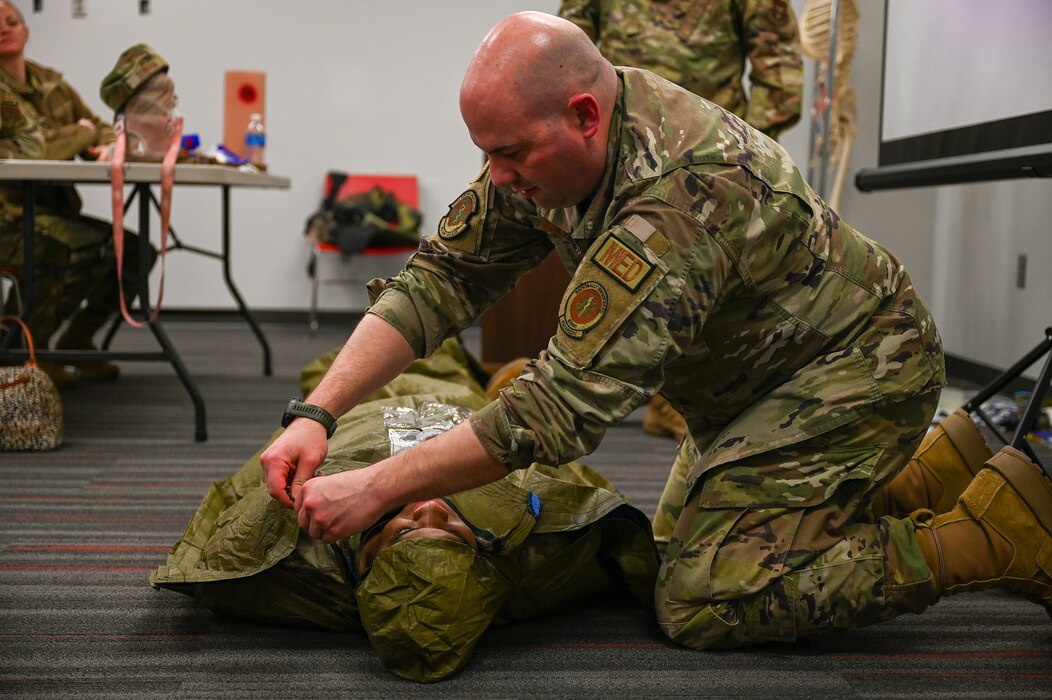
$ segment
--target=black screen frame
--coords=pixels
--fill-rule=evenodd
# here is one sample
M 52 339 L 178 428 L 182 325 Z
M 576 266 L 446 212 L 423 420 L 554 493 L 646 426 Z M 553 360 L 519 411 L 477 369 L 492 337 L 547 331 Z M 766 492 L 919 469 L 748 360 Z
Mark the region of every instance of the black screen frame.
M 867 192 L 879 190 L 967 183 L 1030 177 L 1052 177 L 1052 110 L 1038 112 L 884 142 L 884 116 L 886 84 L 889 0 L 884 1 L 884 15 L 879 136 L 878 167 L 860 169 L 855 177 L 855 185 L 860 191 Z

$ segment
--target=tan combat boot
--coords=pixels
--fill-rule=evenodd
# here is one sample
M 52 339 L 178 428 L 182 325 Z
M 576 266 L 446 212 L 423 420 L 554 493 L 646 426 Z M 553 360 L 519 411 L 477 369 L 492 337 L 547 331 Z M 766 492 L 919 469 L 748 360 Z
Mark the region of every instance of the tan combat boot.
M 672 437 L 678 440 L 682 439 L 686 431 L 686 423 L 682 416 L 665 398 L 658 394 L 650 399 L 643 423 L 643 429 L 646 433 L 660 437 Z
M 499 368 L 493 373 L 485 389 L 487 397 L 492 401 L 498 397 L 500 390 L 509 385 L 511 381 L 520 375 L 525 366 L 532 358 L 520 357 L 507 363 Z
M 927 509 L 937 513 L 946 513 L 955 507 L 958 498 L 992 454 L 975 423 L 966 411 L 959 409 L 928 432 L 917 451 L 900 473 L 876 496 L 872 509 L 876 517 L 887 515 L 902 518 L 919 509 Z
M 1023 452 L 1011 447 L 1006 447 L 988 461 L 961 496 L 956 508 L 939 516 L 923 510 L 913 514 L 918 540 L 925 558 L 934 575 L 938 596 L 991 588 L 1004 588 L 1021 594 L 1041 605 L 1052 617 L 1052 482 Z

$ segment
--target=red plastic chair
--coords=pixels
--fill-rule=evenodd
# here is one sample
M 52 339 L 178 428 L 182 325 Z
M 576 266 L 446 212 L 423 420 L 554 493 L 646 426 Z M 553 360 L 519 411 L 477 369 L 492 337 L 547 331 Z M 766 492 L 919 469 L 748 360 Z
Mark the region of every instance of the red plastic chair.
M 339 187 L 334 199 L 369 191 L 377 186 L 389 192 L 401 201 L 413 207 L 418 207 L 419 203 L 418 182 L 416 176 L 394 175 L 373 175 L 349 174 Z M 326 254 L 346 255 L 336 244 L 318 242 L 311 246 L 308 272 L 311 279 L 311 293 L 309 319 L 310 329 L 314 332 L 319 326 L 317 316 L 319 287 L 323 284 L 347 284 L 351 281 L 344 277 L 321 280 L 319 272 L 319 262 L 321 257 Z M 370 257 L 375 256 L 404 255 L 417 249 L 413 246 L 396 246 L 392 247 L 368 247 L 356 255 Z M 325 186 L 326 198 L 332 191 L 334 178 L 344 173 L 329 172 L 326 177 Z

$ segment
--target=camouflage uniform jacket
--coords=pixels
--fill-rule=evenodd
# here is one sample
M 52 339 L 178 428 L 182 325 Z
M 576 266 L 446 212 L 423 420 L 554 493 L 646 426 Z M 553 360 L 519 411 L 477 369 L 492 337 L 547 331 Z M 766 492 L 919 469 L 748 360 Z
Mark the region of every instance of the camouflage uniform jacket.
M 648 69 L 737 114 L 757 129 L 774 137 L 799 121 L 802 101 L 803 63 L 796 20 L 788 0 L 563 0 L 558 14 L 582 28 L 611 63 Z M 746 58 L 750 64 L 748 97 L 742 83 Z
M 36 155 L 39 151 L 22 151 L 16 154 L 9 151 L 9 143 L 5 141 L 3 157 L 43 158 L 53 160 L 69 160 L 82 153 L 90 146 L 111 143 L 116 139 L 112 127 L 89 109 L 75 90 L 64 80 L 60 72 L 26 60 L 27 83 L 23 84 L 0 68 L 0 90 L 17 98 L 23 111 L 33 119 L 39 127 L 44 143 L 43 153 Z M 72 185 L 38 189 L 38 206 L 49 208 L 64 216 L 74 216 L 80 212 L 81 202 Z M 21 184 L 0 186 L 0 207 L 10 217 L 21 216 Z M 83 117 L 95 123 L 94 132 L 77 123 Z
M 475 432 L 491 455 L 512 467 L 565 463 L 595 449 L 605 432 L 660 390 L 683 415 L 700 451 L 691 468 L 691 486 L 702 470 L 790 445 L 866 418 L 875 407 L 937 390 L 945 381 L 941 344 L 933 321 L 897 258 L 846 224 L 808 187 L 786 151 L 733 115 L 646 71 L 622 67 L 603 183 L 585 212 L 536 209 L 530 201 L 493 187 L 486 170 L 457 201 L 397 278 L 369 283 L 376 300 L 370 311 L 395 325 L 419 355 L 431 352 L 444 337 L 466 327 L 554 247 L 573 276 L 562 302 L 558 330 L 543 355 L 471 421 Z
M 0 83 L 0 158 L 20 158 L 35 159 L 42 158 L 44 154 L 44 142 L 41 129 L 20 97 L 4 85 Z M 4 207 L 0 206 L 0 225 L 14 219 L 5 213 Z
M 30 110 L 16 93 L 0 82 L 0 158 L 19 158 L 38 159 L 44 157 L 45 149 L 43 133 Z

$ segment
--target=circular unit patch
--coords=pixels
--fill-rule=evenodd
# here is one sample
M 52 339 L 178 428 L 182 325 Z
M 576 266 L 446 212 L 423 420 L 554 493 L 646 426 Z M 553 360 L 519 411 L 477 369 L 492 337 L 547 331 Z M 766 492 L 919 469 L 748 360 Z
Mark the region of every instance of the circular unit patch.
M 560 319 L 560 326 L 565 333 L 571 337 L 579 339 L 590 329 L 597 325 L 606 312 L 608 304 L 608 298 L 606 290 L 597 282 L 585 282 L 577 287 L 569 297 L 563 309 Z
M 440 237 L 448 239 L 454 239 L 466 231 L 471 218 L 479 209 L 478 197 L 473 190 L 467 190 L 462 194 L 450 205 L 448 213 L 439 224 L 438 231 Z

